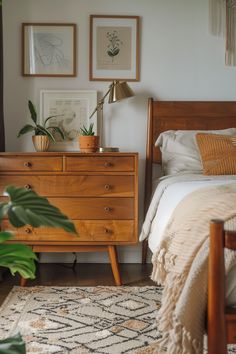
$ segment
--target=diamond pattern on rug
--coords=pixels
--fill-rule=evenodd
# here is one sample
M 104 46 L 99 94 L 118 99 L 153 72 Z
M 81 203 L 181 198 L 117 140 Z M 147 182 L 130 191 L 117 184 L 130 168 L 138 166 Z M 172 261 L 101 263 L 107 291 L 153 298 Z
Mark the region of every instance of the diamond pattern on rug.
M 156 354 L 156 341 L 160 336 L 157 332 L 155 317 L 160 306 L 161 294 L 161 288 L 155 287 L 101 287 L 36 287 L 28 288 L 14 287 L 0 309 L 0 338 L 4 338 L 20 331 L 24 338 L 27 348 L 27 354 L 135 354 Z M 228 348 L 228 354 L 236 354 L 236 346 L 231 344 Z M 207 354 L 205 337 L 204 354 Z
M 155 353 L 155 342 L 158 338 L 155 320 L 158 309 L 160 305 L 161 289 L 155 286 L 151 287 L 101 287 L 40 287 L 26 288 L 14 287 L 2 306 L 0 310 L 0 337 L 3 338 L 11 335 L 18 331 L 23 335 L 27 348 L 27 354 L 46 353 L 71 354 L 106 353 L 119 354 L 123 353 L 136 354 L 150 354 Z

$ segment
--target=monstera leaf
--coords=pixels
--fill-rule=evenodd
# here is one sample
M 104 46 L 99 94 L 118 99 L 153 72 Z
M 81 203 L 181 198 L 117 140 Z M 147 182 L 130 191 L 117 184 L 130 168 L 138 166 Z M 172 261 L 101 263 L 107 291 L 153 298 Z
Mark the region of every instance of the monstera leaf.
M 24 278 L 28 278 L 35 279 L 35 265 L 34 261 L 38 259 L 36 256 L 28 246 L 21 244 L 1 244 L 4 242 L 12 238 L 13 234 L 9 232 L 3 231 L 0 234 L 0 266 L 4 267 L 9 268 L 13 276 L 17 271 Z
M 21 227 L 26 225 L 30 225 L 37 228 L 43 226 L 61 228 L 70 233 L 77 234 L 74 224 L 57 208 L 49 203 L 47 199 L 32 191 L 25 190 L 24 188 L 17 188 L 13 186 L 6 187 L 5 194 L 9 196 L 9 202 L 4 202 L 0 203 L 0 223 L 4 216 L 8 216 L 10 223 L 16 228 Z M 0 266 L 9 268 L 13 275 L 18 271 L 23 278 L 34 278 L 35 270 L 35 264 L 34 262 L 37 258 L 30 248 L 28 246 L 21 244 L 2 244 L 14 236 L 12 233 L 5 231 L 0 231 Z
M 17 188 L 13 186 L 6 187 L 5 194 L 9 197 L 9 201 L 0 203 L 0 223 L 5 215 L 7 216 L 11 224 L 15 227 L 21 227 L 25 225 L 30 225 L 34 227 L 39 227 L 44 226 L 62 228 L 67 232 L 77 234 L 74 224 L 57 208 L 49 203 L 47 199 L 40 196 L 36 193 L 22 188 Z M 0 231 L 0 265 L 9 269 L 13 275 L 17 272 L 24 278 L 35 278 L 35 261 L 37 257 L 27 245 L 19 244 L 4 243 L 10 240 L 14 235 L 13 233 L 6 231 Z M 25 344 L 19 333 L 13 337 L 8 338 L 0 341 L 0 354 L 25 354 L 26 352 Z
M 14 227 L 21 227 L 28 224 L 34 227 L 39 227 L 43 226 L 61 228 L 70 233 L 78 234 L 72 221 L 69 220 L 67 216 L 62 213 L 58 208 L 50 204 L 46 198 L 39 196 L 36 192 L 32 191 L 28 191 L 22 188 L 17 188 L 13 186 L 8 186 L 6 189 L 6 193 L 10 199 L 10 203 L 0 203 L 0 219 L 3 215 L 7 214 L 10 222 Z
M 25 354 L 26 352 L 25 344 L 20 334 L 16 334 L 15 336 L 2 340 L 0 340 L 0 354 Z

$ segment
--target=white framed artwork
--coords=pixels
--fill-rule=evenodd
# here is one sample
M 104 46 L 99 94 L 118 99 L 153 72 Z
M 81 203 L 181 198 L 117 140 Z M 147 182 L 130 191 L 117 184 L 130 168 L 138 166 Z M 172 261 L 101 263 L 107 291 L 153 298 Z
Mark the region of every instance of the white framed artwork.
M 76 24 L 64 23 L 22 23 L 22 76 L 33 76 L 38 77 L 42 76 L 67 77 L 72 77 L 76 76 L 76 60 L 77 56 L 76 41 Z
M 128 81 L 139 81 L 140 77 L 139 68 L 139 16 L 98 15 L 90 15 L 90 68 L 89 77 L 91 81 L 111 81 L 115 80 Z
M 40 120 L 42 124 L 46 118 L 50 116 L 56 116 L 49 121 L 51 126 L 56 126 L 60 127 L 64 134 L 66 140 L 63 140 L 58 136 L 55 143 L 51 143 L 50 151 L 75 151 L 79 150 L 78 143 L 78 137 L 81 126 L 89 127 L 90 123 L 93 123 L 95 135 L 97 132 L 97 114 L 95 113 L 92 118 L 89 118 L 97 103 L 97 91 L 93 90 L 42 90 L 40 93 Z

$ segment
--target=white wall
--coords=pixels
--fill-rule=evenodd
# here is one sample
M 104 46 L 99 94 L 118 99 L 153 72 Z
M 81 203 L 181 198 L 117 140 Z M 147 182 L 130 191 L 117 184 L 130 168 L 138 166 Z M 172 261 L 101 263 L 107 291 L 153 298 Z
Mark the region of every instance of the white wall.
M 213 37 L 208 32 L 208 0 L 202 0 L 67 0 L 3 0 L 4 48 L 4 96 L 5 112 L 6 146 L 7 151 L 33 151 L 31 137 L 26 135 L 20 139 L 16 138 L 17 132 L 29 119 L 27 108 L 28 98 L 39 104 L 39 93 L 41 89 L 96 89 L 101 96 L 107 90 L 109 82 L 90 82 L 88 78 L 89 54 L 89 14 L 127 15 L 137 15 L 141 17 L 140 59 L 141 65 L 141 78 L 139 83 L 129 83 L 137 95 L 133 98 L 122 101 L 118 104 L 104 106 L 105 126 L 110 129 L 105 132 L 107 145 L 119 146 L 121 151 L 138 151 L 140 155 L 140 219 L 142 214 L 146 133 L 147 99 L 150 96 L 161 99 L 194 100 L 235 100 L 236 94 L 236 68 L 224 66 L 224 42 L 222 38 Z M 22 22 L 65 22 L 76 23 L 78 27 L 78 76 L 74 78 L 27 78 L 21 76 L 21 26 Z M 124 250 L 120 248 L 121 260 L 131 262 L 140 260 L 140 247 L 128 247 Z M 106 260 L 95 255 L 79 255 L 80 260 Z M 67 254 L 64 259 L 69 259 Z

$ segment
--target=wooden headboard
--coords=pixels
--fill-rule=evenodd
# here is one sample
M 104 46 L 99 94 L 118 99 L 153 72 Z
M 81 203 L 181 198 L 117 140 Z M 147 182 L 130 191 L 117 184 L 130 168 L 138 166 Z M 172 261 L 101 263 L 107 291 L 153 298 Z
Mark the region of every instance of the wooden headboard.
M 232 127 L 236 127 L 236 102 L 228 101 L 154 101 L 151 97 L 148 100 L 148 125 L 147 134 L 146 157 L 145 186 L 145 199 L 144 210 L 146 212 L 149 205 L 152 191 L 152 173 L 153 163 L 161 163 L 161 154 L 159 150 L 155 145 L 155 142 L 160 133 L 167 130 L 206 130 L 223 129 Z

